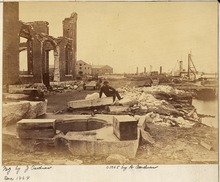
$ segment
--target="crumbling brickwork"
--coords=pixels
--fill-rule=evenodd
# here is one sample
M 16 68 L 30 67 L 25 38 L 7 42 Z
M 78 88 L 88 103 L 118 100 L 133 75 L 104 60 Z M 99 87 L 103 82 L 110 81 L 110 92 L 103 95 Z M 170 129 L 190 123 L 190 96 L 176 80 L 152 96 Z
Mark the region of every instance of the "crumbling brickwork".
M 26 83 L 43 83 L 49 85 L 49 73 L 50 75 L 49 66 L 49 52 L 53 51 L 53 55 L 54 62 L 53 81 L 65 81 L 74 79 L 76 74 L 75 72 L 76 52 L 76 42 L 77 20 L 77 13 L 72 13 L 70 17 L 64 19 L 63 24 L 63 37 L 55 38 L 49 35 L 49 23 L 45 21 L 39 21 L 29 22 L 25 23 L 19 20 L 19 12 L 18 3 L 4 3 L 4 16 L 3 21 L 4 25 L 3 38 L 4 36 L 3 45 L 3 84 L 5 85 L 9 84 Z M 21 63 L 27 66 L 21 70 L 19 68 L 19 52 L 23 51 L 27 51 L 27 57 L 26 62 Z M 20 42 L 20 37 L 24 39 L 23 42 Z
M 68 66 L 69 66 L 70 74 L 74 77 L 76 76 L 75 67 L 76 61 L 77 41 L 77 13 L 72 13 L 70 17 L 71 18 L 65 18 L 63 22 L 63 36 L 69 38 L 71 40 L 72 54 L 72 59 Z

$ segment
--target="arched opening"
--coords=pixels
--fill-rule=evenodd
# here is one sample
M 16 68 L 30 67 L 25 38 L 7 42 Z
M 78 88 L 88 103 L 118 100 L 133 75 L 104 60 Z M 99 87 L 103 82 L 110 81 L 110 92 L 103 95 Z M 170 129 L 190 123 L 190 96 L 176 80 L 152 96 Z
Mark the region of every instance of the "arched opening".
M 47 40 L 43 43 L 42 60 L 42 70 L 43 82 L 47 88 L 50 88 L 50 81 L 54 81 L 55 79 L 55 75 L 57 70 L 56 61 L 56 56 L 58 56 L 58 54 L 55 43 L 53 41 Z M 59 70 L 59 67 L 58 68 Z
M 28 39 L 29 38 L 20 37 L 19 50 L 19 69 L 20 75 L 32 75 L 33 73 L 33 60 L 32 51 L 33 53 L 32 48 L 32 40 Z

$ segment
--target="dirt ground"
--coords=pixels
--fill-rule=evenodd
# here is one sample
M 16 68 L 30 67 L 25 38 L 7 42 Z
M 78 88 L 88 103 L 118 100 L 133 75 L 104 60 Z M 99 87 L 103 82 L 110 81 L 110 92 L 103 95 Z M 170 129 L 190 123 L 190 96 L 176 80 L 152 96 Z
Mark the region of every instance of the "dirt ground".
M 183 164 L 218 163 L 218 129 L 208 127 L 204 125 L 199 124 L 191 128 L 169 127 L 157 126 L 153 124 L 149 124 L 149 132 L 155 141 L 154 145 L 147 143 L 143 143 L 141 142 L 135 158 L 128 161 L 127 164 Z M 3 146 L 3 165 L 48 165 L 55 164 L 53 165 L 66 164 L 106 164 L 106 157 L 98 156 L 89 157 L 73 156 L 66 150 L 54 151 L 50 150 L 42 152 L 27 153 L 13 150 L 4 145 Z M 45 97 L 48 99 L 48 113 L 64 110 L 67 108 L 67 101 L 84 99 L 87 94 L 94 93 L 94 90 L 87 90 L 85 91 L 80 88 L 79 89 L 63 93 L 49 94 Z M 113 82 L 113 86 L 117 88 L 126 84 L 123 80 L 122 82 Z M 201 141 L 208 143 L 212 147 L 210 151 L 201 145 Z

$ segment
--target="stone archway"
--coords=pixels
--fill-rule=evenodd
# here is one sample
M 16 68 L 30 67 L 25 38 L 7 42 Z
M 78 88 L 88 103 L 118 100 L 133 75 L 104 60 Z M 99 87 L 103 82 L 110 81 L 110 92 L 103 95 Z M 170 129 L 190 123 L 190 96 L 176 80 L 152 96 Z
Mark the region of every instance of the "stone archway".
M 60 53 L 59 48 L 56 43 L 56 42 L 50 39 L 45 39 L 42 44 L 43 45 L 42 50 L 42 69 L 43 83 L 48 87 L 50 86 L 51 76 L 53 76 L 53 81 L 59 82 L 60 80 L 59 60 L 59 57 Z M 50 75 L 49 64 L 49 52 L 52 51 L 53 51 L 54 59 L 54 66 L 53 75 Z

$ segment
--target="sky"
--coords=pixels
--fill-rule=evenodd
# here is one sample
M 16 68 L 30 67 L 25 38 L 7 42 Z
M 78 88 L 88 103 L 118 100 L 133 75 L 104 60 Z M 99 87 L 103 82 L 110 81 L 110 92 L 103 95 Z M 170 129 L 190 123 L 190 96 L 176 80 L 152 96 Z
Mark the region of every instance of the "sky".
M 192 52 L 192 59 L 198 71 L 211 72 L 217 72 L 218 66 L 218 11 L 216 2 L 19 2 L 19 19 L 25 22 L 38 21 L 49 21 L 49 34 L 55 37 L 63 36 L 62 22 L 65 18 L 70 17 L 71 13 L 75 11 L 78 15 L 77 24 L 77 60 L 83 60 L 91 64 L 109 65 L 113 67 L 115 73 L 135 73 L 138 66 L 139 72 L 143 72 L 145 66 L 148 72 L 151 64 L 154 71 L 159 71 L 159 66 L 163 66 L 163 71 L 169 72 L 175 67 L 177 60 L 183 60 L 183 68 L 187 68 L 188 53 Z

